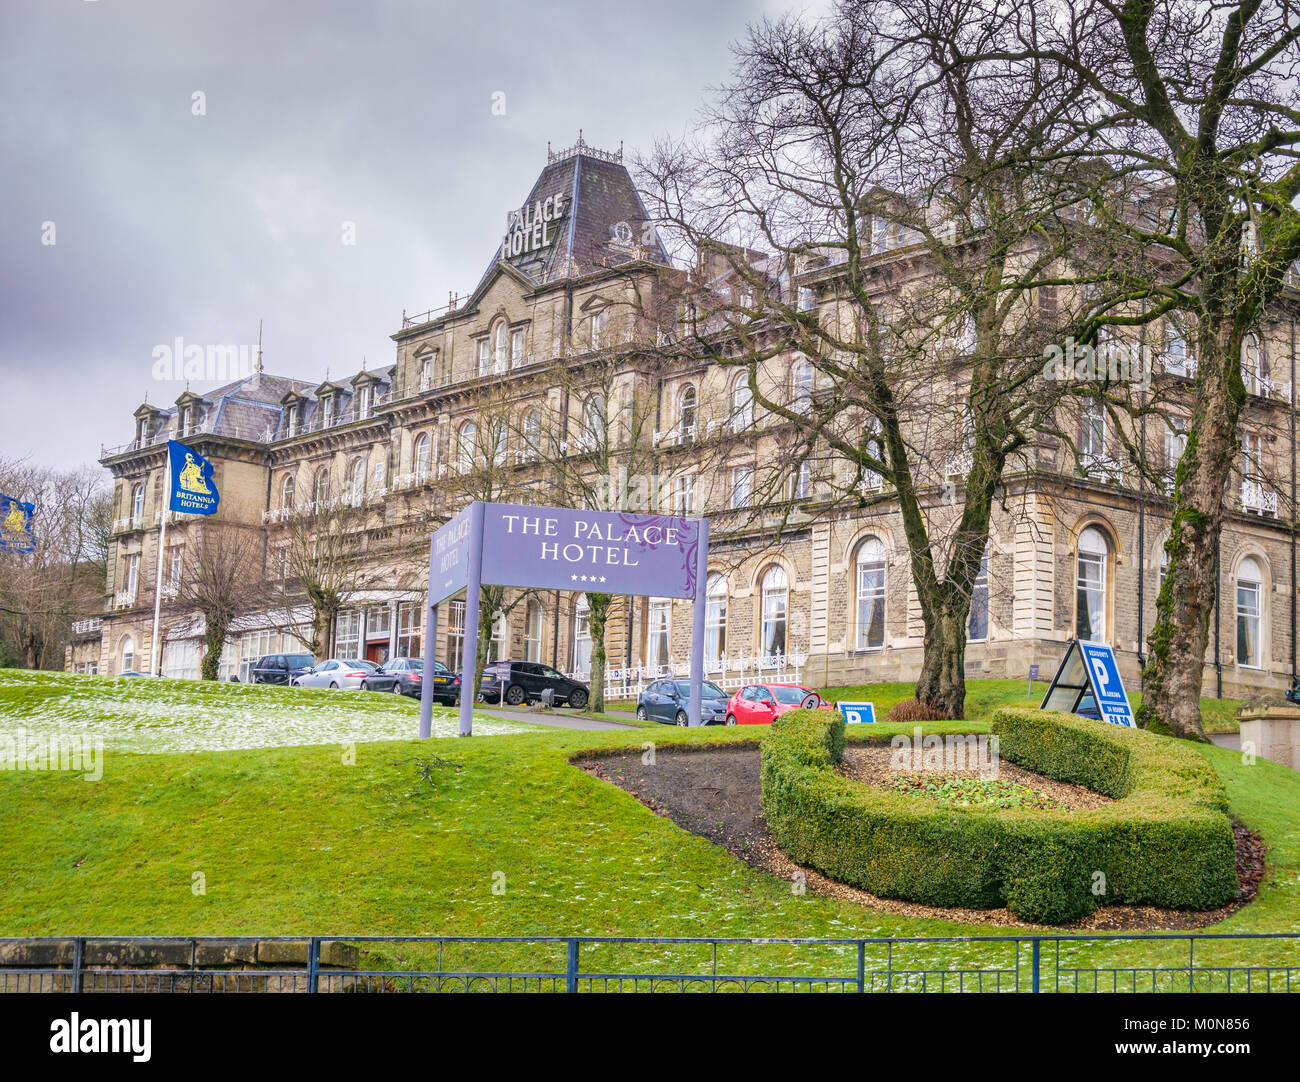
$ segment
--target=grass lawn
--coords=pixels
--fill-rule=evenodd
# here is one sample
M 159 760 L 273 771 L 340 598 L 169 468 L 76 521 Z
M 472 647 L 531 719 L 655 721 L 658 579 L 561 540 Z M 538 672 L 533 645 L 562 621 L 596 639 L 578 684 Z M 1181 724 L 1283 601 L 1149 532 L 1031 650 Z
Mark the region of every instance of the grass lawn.
M 851 936 L 986 934 L 1007 929 L 887 914 L 827 898 L 793 893 L 790 884 L 760 873 L 642 806 L 628 794 L 572 767 L 568 759 L 584 750 L 644 746 L 647 732 L 518 731 L 486 739 L 357 743 L 351 758 L 342 743 L 354 739 L 359 717 L 338 744 L 143 755 L 109 743 L 101 781 L 85 782 L 79 774 L 0 771 L 0 935 L 107 934 L 331 934 Z M 1262 834 L 1270 848 L 1268 877 L 1258 899 L 1211 931 L 1290 931 L 1300 922 L 1300 774 L 1265 761 L 1247 767 L 1234 752 L 1202 747 L 1225 781 L 1234 812 Z M 662 725 L 654 735 L 657 745 L 744 742 L 762 738 L 762 727 L 684 730 Z M 238 689 L 298 697 L 327 709 L 374 699 L 409 725 L 416 706 L 378 696 Z M 0 723 L 7 727 L 40 696 L 18 694 L 21 682 L 7 678 L 0 697 Z M 174 725 L 202 728 L 212 687 L 195 686 Z M 522 948 L 503 948 L 499 959 L 535 966 L 539 960 Z M 1112 959 L 1149 956 L 1148 947 L 1108 947 Z M 790 967 L 843 964 L 790 953 Z M 968 956 L 967 947 L 934 944 L 952 962 Z M 985 722 L 933 725 L 937 729 L 981 731 Z M 139 682 L 98 682 L 140 696 Z M 1246 947 L 1214 947 L 1225 962 Z M 433 761 L 430 782 L 421 777 L 421 761 Z M 102 704 L 96 716 L 123 727 Z M 906 729 L 881 724 L 877 736 Z M 1083 961 L 1101 947 L 1076 949 Z M 140 716 L 128 699 L 126 717 Z
M 333 744 L 410 738 L 418 732 L 418 701 L 398 695 L 182 680 L 96 676 L 0 669 L 0 740 L 24 730 L 28 739 L 55 734 L 99 736 L 106 749 L 137 752 L 189 752 L 292 745 Z M 482 735 L 525 732 L 532 727 L 503 719 L 479 716 L 474 725 Z M 455 736 L 458 726 L 455 710 L 434 707 L 433 736 Z

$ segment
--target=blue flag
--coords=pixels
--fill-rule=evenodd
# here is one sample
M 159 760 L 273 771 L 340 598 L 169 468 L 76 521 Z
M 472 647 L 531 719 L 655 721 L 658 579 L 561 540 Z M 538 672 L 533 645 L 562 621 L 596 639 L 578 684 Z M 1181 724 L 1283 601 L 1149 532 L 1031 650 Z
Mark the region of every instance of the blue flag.
M 35 508 L 33 504 L 20 501 L 15 498 L 0 494 L 0 551 L 8 551 L 27 554 L 35 551 L 32 529 L 32 520 Z
M 192 449 L 178 442 L 169 440 L 168 445 L 170 465 L 171 487 L 168 504 L 170 511 L 204 515 L 211 515 L 218 509 L 219 494 L 213 481 L 213 468 L 211 463 Z

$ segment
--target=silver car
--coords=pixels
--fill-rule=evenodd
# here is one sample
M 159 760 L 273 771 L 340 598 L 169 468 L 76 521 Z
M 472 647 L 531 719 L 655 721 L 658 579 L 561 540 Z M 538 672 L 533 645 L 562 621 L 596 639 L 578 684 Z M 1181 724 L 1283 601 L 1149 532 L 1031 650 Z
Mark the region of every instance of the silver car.
M 373 663 L 365 660 L 332 658 L 320 662 L 307 672 L 295 678 L 293 682 L 295 686 L 336 689 L 358 689 L 363 679 L 377 670 L 377 666 Z

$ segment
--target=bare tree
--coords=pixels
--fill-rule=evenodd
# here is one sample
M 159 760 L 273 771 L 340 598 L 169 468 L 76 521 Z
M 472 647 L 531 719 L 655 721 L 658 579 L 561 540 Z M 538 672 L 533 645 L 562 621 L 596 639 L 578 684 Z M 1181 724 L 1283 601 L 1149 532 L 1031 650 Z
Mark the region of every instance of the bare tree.
M 201 679 L 217 680 L 226 640 L 232 624 L 240 617 L 259 609 L 264 601 L 261 577 L 263 546 L 259 531 L 234 526 L 201 523 L 191 525 L 184 541 L 178 578 L 170 584 L 174 591 L 169 607 L 170 612 L 202 615 L 204 622 L 204 650 L 201 662 Z

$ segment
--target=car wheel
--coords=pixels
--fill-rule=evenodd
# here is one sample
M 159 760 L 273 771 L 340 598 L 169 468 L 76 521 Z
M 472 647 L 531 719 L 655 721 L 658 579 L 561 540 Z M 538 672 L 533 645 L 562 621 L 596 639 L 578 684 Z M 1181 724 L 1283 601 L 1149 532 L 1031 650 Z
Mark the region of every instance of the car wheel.
M 680 727 L 687 727 L 689 723 L 688 717 L 685 711 L 678 710 L 676 717 L 676 724 Z
M 512 685 L 505 691 L 504 700 L 508 705 L 517 706 L 523 703 L 526 697 L 524 689 L 519 685 Z
M 568 703 L 571 707 L 581 710 L 588 704 L 588 692 L 582 689 L 576 689 L 569 696 Z
M 328 687 L 332 690 L 338 690 L 339 686 L 337 682 L 332 681 Z
M 648 720 L 648 712 L 644 706 L 637 706 L 636 716 L 638 720 L 644 721 Z
M 368 691 L 369 689 L 367 682 L 363 680 L 358 687 L 362 691 Z
M 391 689 L 392 693 L 397 694 L 401 694 L 402 690 L 400 682 L 395 681 Z
M 734 714 L 727 714 L 725 721 L 725 725 L 729 726 L 733 726 L 737 724 L 737 720 Z

